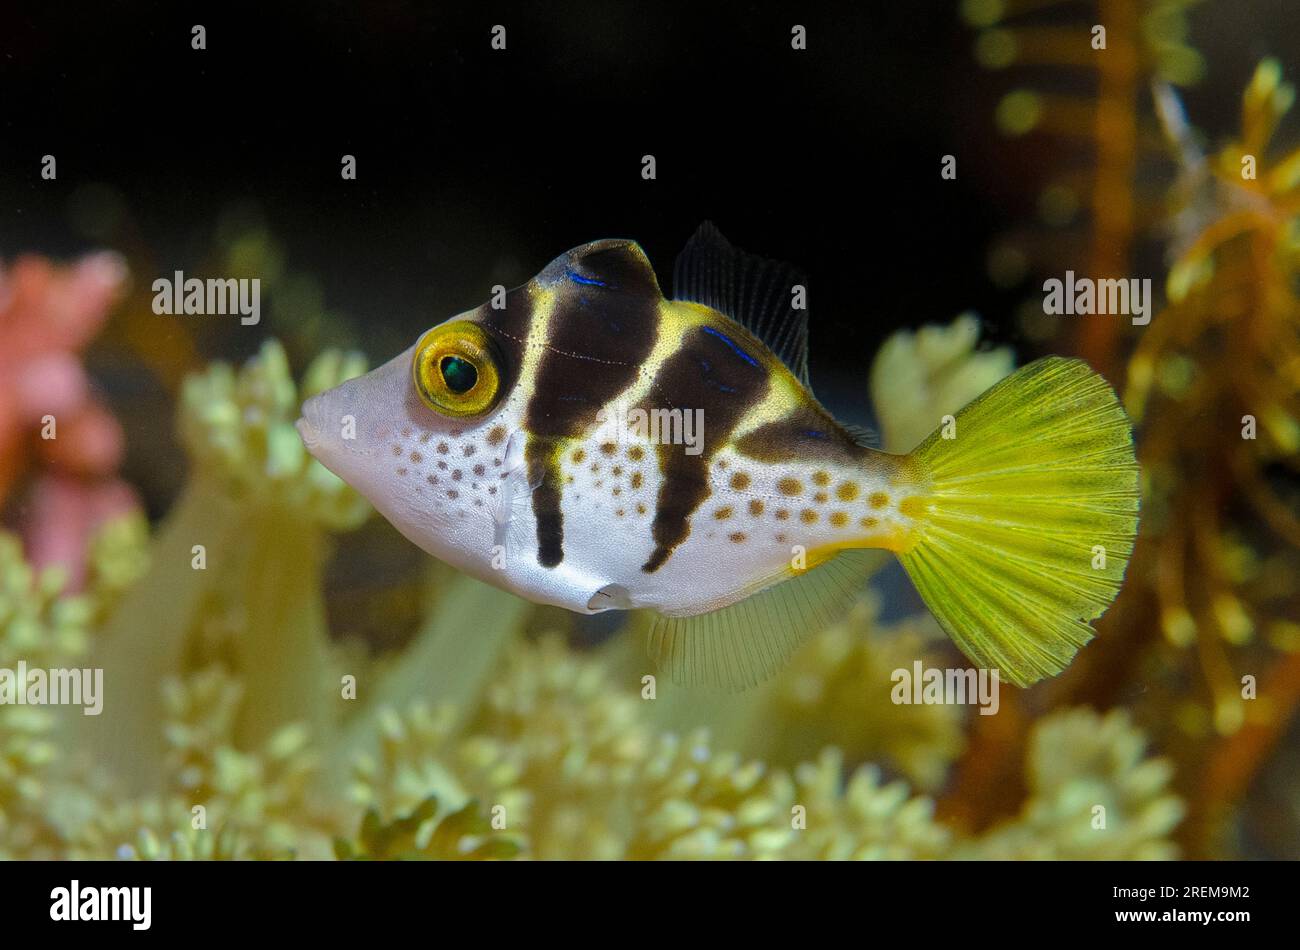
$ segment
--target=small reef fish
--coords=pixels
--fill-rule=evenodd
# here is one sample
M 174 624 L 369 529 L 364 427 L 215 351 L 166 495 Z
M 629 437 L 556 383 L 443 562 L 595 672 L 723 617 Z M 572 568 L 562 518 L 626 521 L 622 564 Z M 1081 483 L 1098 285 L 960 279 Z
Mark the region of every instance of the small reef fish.
M 933 615 L 971 661 L 1021 686 L 1060 672 L 1094 633 L 1090 625 L 1117 595 L 1137 529 L 1138 477 L 1130 424 L 1109 385 L 1080 360 L 1050 357 L 1029 363 L 976 398 L 907 455 L 886 454 L 830 415 L 812 395 L 807 374 L 807 312 L 798 299 L 803 282 L 795 269 L 737 250 L 706 222 L 679 255 L 674 271 L 675 299 L 666 299 L 645 253 L 631 240 L 600 240 L 559 256 L 526 284 L 429 329 L 410 348 L 379 368 L 306 401 L 297 427 L 310 453 L 366 497 L 411 542 L 471 575 L 528 599 L 582 613 L 650 609 L 650 653 L 679 681 L 742 689 L 774 672 L 803 638 L 849 606 L 882 548 L 897 556 Z

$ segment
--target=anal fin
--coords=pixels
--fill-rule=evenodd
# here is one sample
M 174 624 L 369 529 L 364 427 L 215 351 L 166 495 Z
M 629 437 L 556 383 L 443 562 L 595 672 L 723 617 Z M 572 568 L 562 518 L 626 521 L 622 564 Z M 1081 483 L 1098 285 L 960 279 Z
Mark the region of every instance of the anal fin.
M 669 674 L 674 682 L 687 686 L 712 685 L 731 692 L 743 690 L 773 676 L 807 637 L 841 618 L 863 590 L 867 578 L 879 565 L 878 552 L 863 549 L 844 551 L 825 562 L 767 587 L 737 603 L 706 613 L 683 617 L 655 615 L 648 637 L 648 650 L 659 669 Z

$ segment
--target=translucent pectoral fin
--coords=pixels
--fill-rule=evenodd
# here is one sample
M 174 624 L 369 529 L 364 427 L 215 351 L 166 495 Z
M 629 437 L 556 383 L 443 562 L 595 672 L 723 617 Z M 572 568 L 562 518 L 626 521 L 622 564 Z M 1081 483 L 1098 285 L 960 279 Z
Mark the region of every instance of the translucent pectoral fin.
M 508 441 L 505 453 L 505 462 L 496 500 L 491 509 L 494 525 L 494 545 L 501 547 L 508 557 L 528 548 L 530 541 L 526 517 L 530 504 L 530 497 L 541 483 L 542 475 L 539 471 L 530 471 L 525 462 L 523 448 L 526 438 L 522 432 L 516 432 Z
M 878 551 L 848 550 L 802 573 L 783 572 L 749 597 L 718 610 L 687 617 L 654 616 L 648 639 L 648 650 L 656 665 L 681 685 L 709 685 L 739 692 L 774 675 L 807 637 L 841 618 L 863 590 L 867 579 L 879 564 Z

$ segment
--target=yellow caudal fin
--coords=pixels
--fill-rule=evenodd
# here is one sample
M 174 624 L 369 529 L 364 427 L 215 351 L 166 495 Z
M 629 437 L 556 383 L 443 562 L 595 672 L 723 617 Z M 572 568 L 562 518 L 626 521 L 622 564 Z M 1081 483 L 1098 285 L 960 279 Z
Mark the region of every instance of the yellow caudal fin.
M 920 481 L 928 484 L 912 543 L 898 556 L 927 605 L 957 646 L 978 666 L 998 669 L 1002 679 L 1024 686 L 1061 671 L 1094 633 L 1088 622 L 1104 613 L 1118 592 L 1135 537 L 1138 518 L 1138 472 L 1129 422 L 1109 384 L 1081 361 L 1052 357 L 1032 362 L 986 391 L 912 452 Z

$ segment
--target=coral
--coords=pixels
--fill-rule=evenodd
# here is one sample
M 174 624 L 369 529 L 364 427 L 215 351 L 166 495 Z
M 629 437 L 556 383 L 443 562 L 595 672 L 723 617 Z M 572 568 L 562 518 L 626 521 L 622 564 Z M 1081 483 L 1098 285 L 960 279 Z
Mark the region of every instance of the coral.
M 90 860 L 217 860 L 286 859 L 295 856 L 291 851 L 265 850 L 252 843 L 234 824 L 226 824 L 212 830 L 195 826 L 195 815 L 181 798 L 169 797 L 115 802 L 110 800 L 96 806 L 94 819 L 80 828 L 78 836 L 69 844 L 69 856 L 75 859 Z
M 1036 727 L 1031 738 L 1029 769 L 1030 797 L 1017 820 L 999 827 L 965 849 L 972 856 L 995 859 L 1156 860 L 1174 858 L 1178 850 L 1167 838 L 1184 816 L 1183 804 L 1168 789 L 1173 770 L 1168 760 L 1143 758 L 1145 739 L 1122 710 L 1100 716 L 1090 710 L 1076 709 L 1050 715 Z
M 123 435 L 117 421 L 94 394 L 79 353 L 100 328 L 123 291 L 128 276 L 124 264 L 115 254 L 103 253 L 86 256 L 72 266 L 60 267 L 35 256 L 21 258 L 8 269 L 0 266 L 0 330 L 6 343 L 0 353 L 0 502 L 4 501 L 24 474 L 31 473 L 30 497 L 23 509 L 21 527 L 30 559 L 38 566 L 58 564 L 66 568 L 71 589 L 81 588 L 88 539 L 104 521 L 139 508 L 134 491 L 115 475 L 124 451 Z
M 791 780 L 783 773 L 770 771 L 762 762 L 744 762 L 738 754 L 714 752 L 704 732 L 683 738 L 671 734 L 661 735 L 632 777 L 622 815 L 624 844 L 617 856 L 631 859 L 778 858 L 792 836 L 791 817 L 794 796 Z
M 952 414 L 1015 369 L 1010 349 L 976 350 L 981 328 L 975 315 L 964 313 L 947 326 L 927 326 L 915 332 L 901 331 L 891 336 L 876 354 L 871 371 L 871 395 L 878 414 L 883 444 L 888 451 L 909 452 L 941 425 L 943 415 Z
M 962 15 L 977 32 L 974 57 L 987 69 L 1012 72 L 1019 80 L 997 103 L 994 122 L 1003 134 L 1015 139 L 1033 132 L 1055 149 L 1052 161 L 1020 164 L 1032 150 L 1020 147 L 1017 158 L 1005 153 L 998 162 L 1030 177 L 1041 225 L 1024 227 L 1000 241 L 990 256 L 990 275 L 997 284 L 1014 285 L 1032 268 L 1054 273 L 1068 267 L 1096 278 L 1127 276 L 1144 224 L 1144 208 L 1150 198 L 1140 186 L 1146 177 L 1143 165 L 1159 158 L 1141 127 L 1151 109 L 1146 99 L 1153 83 L 1160 87 L 1196 84 L 1206 69 L 1200 53 L 1188 42 L 1188 18 L 1199 0 L 1102 0 L 1084 5 L 1055 2 L 1025 4 L 995 0 L 963 0 Z M 1086 320 L 1077 325 L 1078 354 L 1106 376 L 1113 373 L 1119 321 Z M 1025 332 L 1039 336 L 1042 314 L 1039 300 L 1026 301 Z
M 271 341 L 240 371 L 218 362 L 205 373 L 188 377 L 182 389 L 178 429 L 202 478 L 215 480 L 227 495 L 253 508 L 286 508 L 333 531 L 355 527 L 370 512 L 359 495 L 317 462 L 306 451 L 294 426 L 302 400 L 366 371 L 365 359 L 331 350 L 318 358 L 307 370 L 300 388 L 293 382 L 282 347 Z
M 1203 855 L 1231 813 L 1227 803 L 1240 796 L 1300 705 L 1300 657 L 1289 631 L 1300 604 L 1300 524 L 1295 474 L 1300 468 L 1300 301 L 1295 290 L 1300 258 L 1300 150 L 1272 158 L 1269 142 L 1295 98 L 1275 60 L 1260 63 L 1242 99 L 1242 132 L 1211 157 L 1188 168 L 1189 177 L 1171 196 L 1176 255 L 1167 280 L 1168 305 L 1153 320 L 1130 359 L 1125 404 L 1144 430 L 1138 454 L 1145 473 L 1144 514 L 1146 540 L 1130 567 L 1136 602 L 1158 616 L 1161 641 L 1135 634 L 1130 650 L 1144 667 L 1158 672 L 1154 699 L 1180 710 L 1163 738 L 1182 760 L 1210 770 L 1193 801 L 1188 843 Z M 1258 692 L 1243 690 L 1244 675 L 1258 680 Z
M 878 768 L 863 765 L 845 781 L 841 754 L 833 747 L 827 747 L 815 762 L 801 764 L 794 772 L 797 783 L 795 799 L 807 809 L 807 828 L 796 835 L 782 857 L 795 859 L 864 860 L 932 859 L 950 856 L 953 833 L 933 819 L 934 802 L 925 796 L 913 796 L 903 781 L 882 784 Z
M 369 859 L 470 860 L 508 859 L 519 855 L 519 844 L 508 837 L 493 835 L 490 821 L 477 813 L 475 803 L 470 803 L 458 810 L 440 816 L 437 798 L 429 797 L 412 812 L 387 823 L 382 822 L 375 810 L 368 811 L 363 819 L 356 843 L 338 838 L 335 847 L 336 856 L 341 860 Z
M 0 706 L 0 826 L 12 854 L 155 860 L 321 858 L 364 859 L 924 859 L 980 856 L 1157 857 L 1174 853 L 1168 837 L 1181 814 L 1165 761 L 1144 758 L 1142 737 L 1122 714 L 1053 713 L 1031 727 L 1027 799 L 1019 816 L 980 834 L 940 819 L 928 792 L 942 787 L 963 747 L 963 711 L 945 705 L 895 706 L 889 697 L 893 669 L 941 661 L 938 632 L 926 618 L 881 621 L 873 595 L 797 651 L 787 672 L 736 703 L 702 707 L 728 737 L 673 717 L 681 694 L 644 692 L 644 665 L 618 648 L 578 650 L 555 633 L 527 638 L 525 620 L 548 617 L 507 594 L 448 571 L 431 572 L 428 617 L 404 649 L 373 659 L 330 639 L 320 598 L 326 533 L 354 528 L 369 512 L 363 501 L 289 441 L 299 397 L 360 370 L 359 361 L 328 353 L 294 386 L 282 350 L 270 343 L 241 371 L 219 364 L 184 384 L 179 424 L 195 466 L 187 490 L 150 542 L 139 517 L 110 521 L 91 543 L 85 595 L 69 596 L 57 576 L 33 574 L 12 538 L 0 547 L 0 570 L 9 599 L 0 599 L 0 660 L 67 662 L 89 654 L 105 671 L 107 717 L 101 722 Z M 890 341 L 874 369 L 883 427 L 891 446 L 914 440 L 1011 368 L 1009 352 L 977 352 L 978 323 L 967 318 Z M 1091 832 L 1092 804 L 1106 806 L 1110 831 Z
M 844 754 L 832 744 L 789 770 L 718 749 L 703 730 L 687 735 L 656 730 L 637 691 L 599 657 L 574 651 L 556 636 L 514 641 L 465 711 L 411 702 L 400 712 L 381 702 L 369 726 L 351 739 L 313 737 L 302 725 L 287 724 L 253 749 L 238 735 L 244 678 L 218 661 L 167 677 L 163 685 L 161 784 L 137 796 L 113 775 L 90 776 L 54 748 L 48 720 L 33 728 L 18 707 L 0 707 L 0 813 L 10 854 L 139 859 L 265 859 L 303 857 L 454 859 L 501 858 L 883 859 L 1016 854 L 1061 857 L 1161 856 L 1170 850 L 1163 837 L 1178 820 L 1179 803 L 1167 794 L 1168 765 L 1141 757 L 1143 741 L 1122 716 L 1075 713 L 1047 718 L 1035 734 L 1030 781 L 1033 795 L 1021 818 L 983 839 L 968 839 L 934 819 L 932 800 L 913 795 L 902 781 L 884 783 L 875 765 L 846 770 Z M 0 557 L 7 598 L 0 601 L 3 661 L 20 654 L 43 663 L 66 662 L 84 652 L 90 598 L 61 596 L 54 575 L 38 582 L 10 537 L 2 539 Z M 1107 804 L 1113 831 L 1093 842 L 1070 831 L 1094 802 Z M 318 766 L 349 754 L 351 780 L 337 785 Z M 846 651 L 833 628 L 821 650 Z M 767 710 L 765 729 L 785 713 Z M 871 617 L 865 606 L 847 630 Z M 842 661 L 824 666 L 843 673 Z
M 278 858 L 324 855 L 333 817 L 310 800 L 308 790 L 317 773 L 316 753 L 302 727 L 286 726 L 255 753 L 247 753 L 235 748 L 234 724 L 243 689 L 227 671 L 215 666 L 163 683 L 167 750 L 163 764 L 167 787 L 156 794 L 128 798 L 110 782 L 100 789 L 91 819 L 71 832 L 70 852 L 88 858 L 201 859 Z
M 481 737 L 465 742 L 455 741 L 454 710 L 446 705 L 436 712 L 417 702 L 400 713 L 388 706 L 381 713 L 379 734 L 374 748 L 365 750 L 353 760 L 349 787 L 349 799 L 381 816 L 418 812 L 426 800 L 435 799 L 456 810 L 464 807 L 472 797 L 470 790 L 492 804 L 505 804 L 507 816 L 523 817 L 526 801 L 518 787 L 520 755 L 511 752 L 503 755 L 499 745 Z
M 910 670 L 917 659 L 929 667 L 942 666 L 932 645 L 938 637 L 937 625 L 920 621 L 887 626 L 879 622 L 875 600 L 858 604 L 845 620 L 817 635 L 793 656 L 789 671 L 774 684 L 769 708 L 762 713 L 769 724 L 761 747 L 747 746 L 749 752 L 760 749 L 769 762 L 791 765 L 827 746 L 837 747 L 850 763 L 875 762 L 893 767 L 922 789 L 936 789 L 945 780 L 949 766 L 963 751 L 963 709 L 952 705 L 897 705 L 891 699 L 892 673 L 898 669 Z
M 58 567 L 37 572 L 24 559 L 16 537 L 0 532 L 0 669 L 14 671 L 24 661 L 29 669 L 71 666 L 87 651 L 90 606 L 84 598 L 62 595 L 67 575 Z M 61 757 L 54 713 L 48 706 L 26 706 L 0 703 L 0 857 L 47 857 L 57 845 L 57 833 L 46 810 L 50 779 Z
M 87 574 L 86 592 L 94 602 L 98 622 L 107 617 L 125 592 L 145 575 L 149 567 L 149 524 L 142 512 L 135 511 L 106 521 L 90 539 L 86 570 Z
M 878 767 L 866 764 L 846 775 L 844 754 L 832 744 L 790 771 L 717 749 L 703 730 L 686 736 L 652 729 L 636 693 L 623 689 L 601 660 L 573 652 L 556 637 L 518 644 L 505 655 L 476 716 L 466 719 L 445 708 L 435 713 L 419 705 L 400 715 L 390 711 L 377 749 L 357 760 L 352 797 L 367 808 L 372 826 L 382 814 L 397 815 L 407 841 L 425 841 L 437 812 L 423 801 L 446 801 L 448 815 L 473 807 L 499 810 L 500 832 L 523 857 L 625 859 L 882 859 L 966 857 L 1148 858 L 1173 854 L 1167 835 L 1181 818 L 1181 805 L 1167 790 L 1169 763 L 1143 757 L 1144 740 L 1121 713 L 1103 718 L 1083 709 L 1049 716 L 1035 728 L 1028 782 L 1032 795 L 1019 818 L 982 837 L 968 837 L 936 820 L 932 799 L 914 795 L 903 781 L 883 782 Z M 1093 834 L 1091 805 L 1106 805 L 1110 830 Z M 482 825 L 468 848 L 488 845 Z M 763 725 L 771 728 L 782 713 L 766 713 Z M 367 854 L 367 849 L 353 843 L 342 854 Z M 380 846 L 372 856 L 392 855 L 394 849 Z
M 97 659 L 104 668 L 107 699 L 116 709 L 113 730 L 89 726 L 102 745 L 102 756 L 122 773 L 134 776 L 140 792 L 158 781 L 163 750 L 161 697 L 156 690 L 139 690 L 132 683 L 158 683 L 184 669 L 196 649 L 203 659 L 220 654 L 241 677 L 243 692 L 234 727 L 239 748 L 258 749 L 283 727 L 296 722 L 321 735 L 331 729 L 337 716 L 326 674 L 331 661 L 320 586 L 326 531 L 353 528 L 368 516 L 369 507 L 359 496 L 305 453 L 293 425 L 300 398 L 279 345 L 270 342 L 240 372 L 222 363 L 185 382 L 178 423 L 195 469 L 187 489 L 153 543 L 150 572 L 120 600 L 100 640 Z M 326 352 L 307 371 L 301 394 L 308 395 L 365 369 L 360 359 Z

